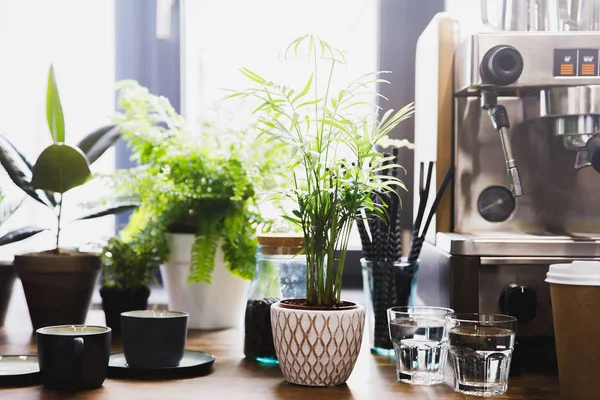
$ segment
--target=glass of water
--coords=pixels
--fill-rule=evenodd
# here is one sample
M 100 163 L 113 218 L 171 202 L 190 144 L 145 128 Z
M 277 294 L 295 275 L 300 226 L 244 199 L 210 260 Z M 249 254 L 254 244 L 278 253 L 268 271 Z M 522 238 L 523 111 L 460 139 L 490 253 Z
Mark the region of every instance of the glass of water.
M 448 322 L 447 315 L 453 313 L 453 309 L 437 307 L 415 306 L 405 306 L 388 308 L 388 317 L 390 337 L 393 345 L 396 357 L 396 369 L 398 381 L 420 385 L 429 385 L 441 383 L 444 379 L 444 374 L 447 357 L 447 343 L 448 337 L 447 326 Z
M 510 366 L 514 345 L 517 320 L 511 316 L 495 314 L 478 314 L 453 314 L 448 316 L 449 324 L 449 348 L 454 368 L 454 386 L 456 391 L 470 395 L 487 396 L 502 395 L 507 390 Z

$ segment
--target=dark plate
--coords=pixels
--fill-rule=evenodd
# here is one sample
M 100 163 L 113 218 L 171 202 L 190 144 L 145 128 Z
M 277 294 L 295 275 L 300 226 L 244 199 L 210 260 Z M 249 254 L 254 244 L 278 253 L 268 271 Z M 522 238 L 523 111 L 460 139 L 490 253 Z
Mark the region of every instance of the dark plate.
M 38 356 L 26 355 L 5 355 L 0 357 L 0 386 L 14 386 L 35 385 L 40 383 L 40 376 L 38 360 Z
M 209 373 L 216 358 L 214 355 L 209 354 L 199 351 L 194 351 L 186 350 L 182 359 L 178 367 L 174 367 L 155 369 L 138 369 L 130 368 L 127 364 L 123 353 L 115 353 L 110 356 L 108 372 L 108 376 L 112 378 L 149 379 L 182 378 L 193 377 Z

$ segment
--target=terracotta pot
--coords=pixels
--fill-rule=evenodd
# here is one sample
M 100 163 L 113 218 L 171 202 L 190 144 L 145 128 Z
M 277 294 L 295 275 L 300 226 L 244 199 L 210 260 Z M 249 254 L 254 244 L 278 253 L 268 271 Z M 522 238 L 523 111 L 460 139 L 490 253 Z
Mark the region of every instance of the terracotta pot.
M 8 307 L 12 294 L 14 282 L 16 277 L 16 273 L 15 268 L 12 262 L 6 262 L 2 261 L 0 264 L 0 326 L 4 325 L 6 315 Z
M 150 293 L 150 288 L 144 286 L 125 290 L 116 288 L 104 286 L 100 288 L 100 293 L 102 300 L 102 305 L 105 315 L 106 325 L 112 329 L 113 336 L 121 334 L 121 313 L 124 312 L 138 310 L 145 310 L 148 305 L 148 300 Z
M 336 308 L 312 308 L 293 305 L 294 301 L 283 300 L 271 306 L 271 322 L 275 347 L 281 370 L 286 380 L 291 383 L 310 386 L 335 386 L 345 383 L 352 372 L 361 348 L 362 338 L 365 320 L 365 310 L 363 306 L 345 301 L 346 307 Z
M 89 253 L 72 253 L 66 252 L 58 254 L 50 252 L 42 252 L 15 256 L 15 266 L 23 287 L 34 331 L 43 326 L 70 324 L 84 324 L 87 314 L 100 267 L 100 259 L 97 255 Z
M 193 329 L 221 329 L 237 327 L 241 327 L 244 321 L 244 314 L 246 302 L 246 295 L 250 282 L 232 274 L 226 266 L 220 242 L 217 250 L 211 283 L 188 283 L 192 246 L 195 240 L 195 234 L 166 234 L 170 251 L 169 259 L 160 268 L 164 286 L 167 293 L 169 310 L 183 311 L 189 314 L 188 328 Z

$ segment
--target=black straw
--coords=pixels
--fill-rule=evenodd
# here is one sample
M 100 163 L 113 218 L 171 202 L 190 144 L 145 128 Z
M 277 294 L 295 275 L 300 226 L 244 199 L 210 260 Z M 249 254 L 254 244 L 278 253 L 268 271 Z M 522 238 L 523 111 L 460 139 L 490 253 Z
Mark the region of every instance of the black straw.
M 409 253 L 408 260 L 411 263 L 416 261 L 422 244 L 419 240 L 420 236 L 420 229 L 429 195 L 433 171 L 434 162 L 429 162 L 427 175 L 424 177 L 424 163 L 420 164 L 419 194 L 420 195 L 419 200 L 418 212 L 413 225 L 413 237 Z M 425 184 L 422 183 L 425 179 Z
M 454 167 L 450 166 L 446 173 L 438 190 L 431 208 L 430 209 L 422 233 L 420 230 L 421 220 L 415 222 L 415 227 L 413 230 L 413 237 L 410 252 L 408 259 L 409 263 L 415 263 L 419 258 L 423 243 L 434 214 L 436 213 L 437 208 L 452 177 L 454 172 Z M 424 202 L 422 196 L 419 205 L 419 211 L 420 211 L 422 203 L 426 203 L 426 198 Z M 429 175 L 427 180 L 430 180 Z

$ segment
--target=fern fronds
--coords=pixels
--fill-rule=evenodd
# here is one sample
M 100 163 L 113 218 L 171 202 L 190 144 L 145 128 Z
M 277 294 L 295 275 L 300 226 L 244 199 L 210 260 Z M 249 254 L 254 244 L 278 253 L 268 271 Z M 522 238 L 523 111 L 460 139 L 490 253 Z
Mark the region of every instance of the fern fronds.
M 190 274 L 188 278 L 188 282 L 203 282 L 210 283 L 213 270 L 215 266 L 215 259 L 222 230 L 220 227 L 221 214 L 217 213 L 215 214 L 203 214 L 200 223 L 197 228 L 196 238 L 191 251 Z

